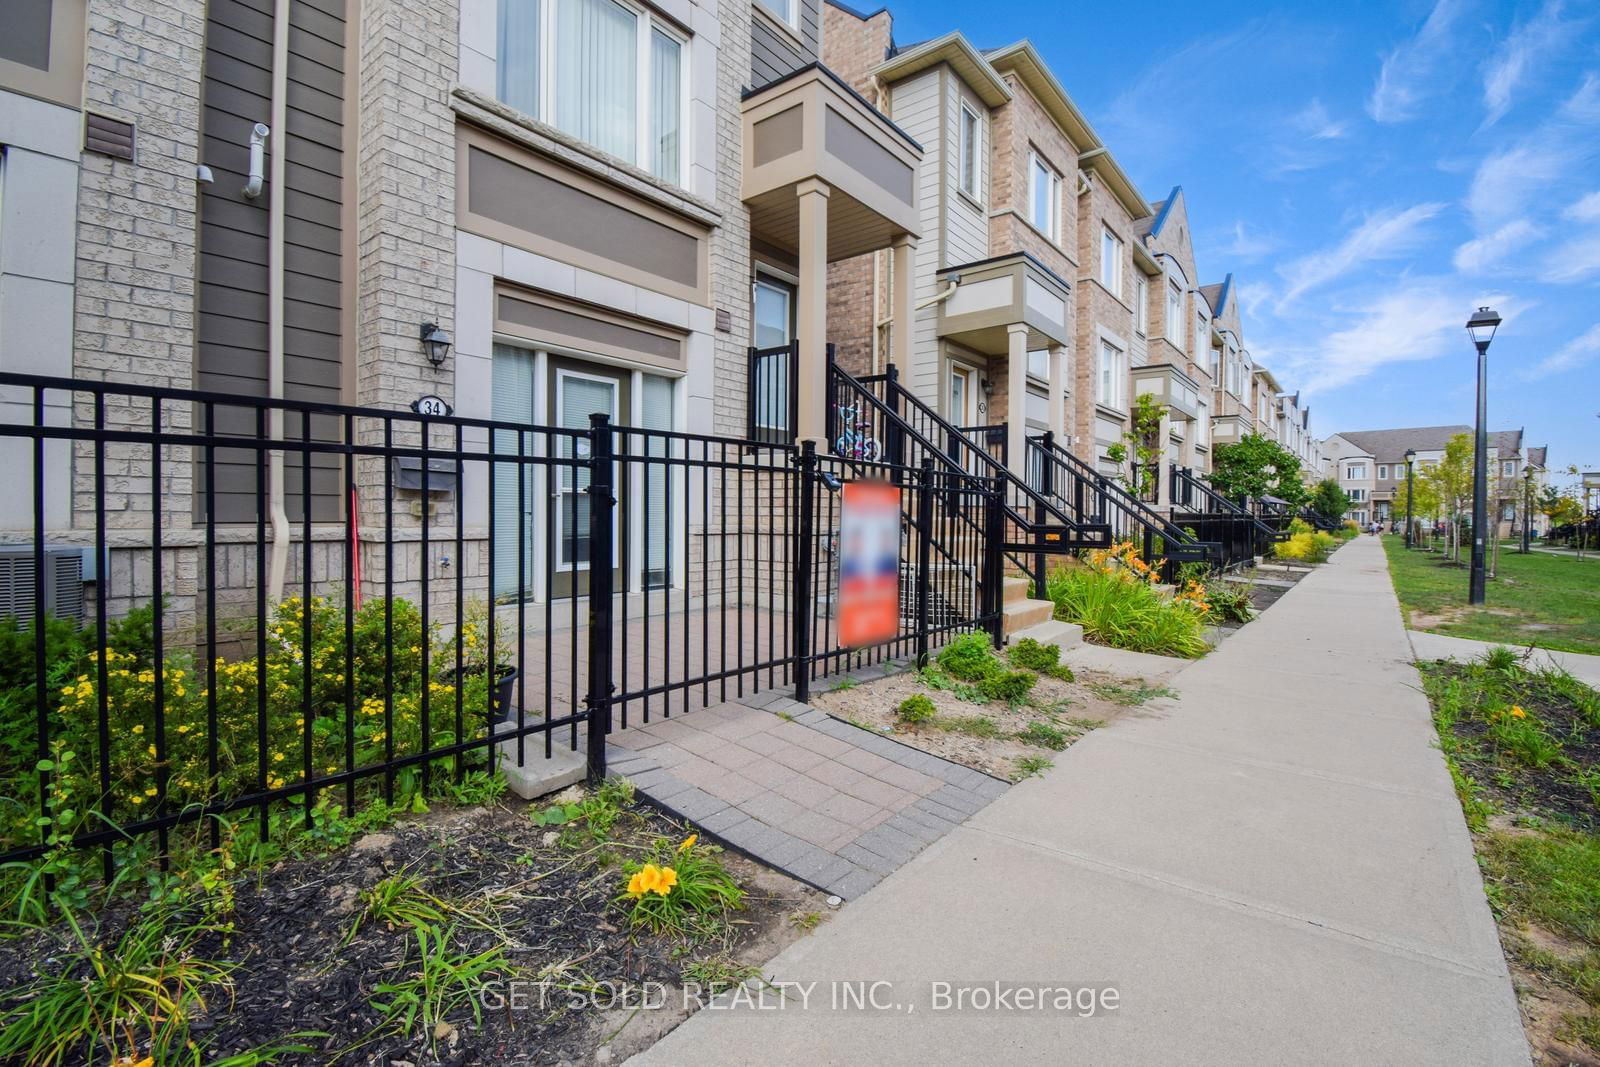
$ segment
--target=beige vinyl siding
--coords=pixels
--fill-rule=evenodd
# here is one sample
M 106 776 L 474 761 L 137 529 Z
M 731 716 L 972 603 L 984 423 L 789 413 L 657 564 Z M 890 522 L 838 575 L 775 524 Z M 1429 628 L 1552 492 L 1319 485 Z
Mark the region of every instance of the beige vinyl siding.
M 893 85 L 891 104 L 892 119 L 906 134 L 924 146 L 924 157 L 917 174 L 923 236 L 916 249 L 918 283 L 913 303 L 921 304 L 937 291 L 937 269 L 948 260 L 941 247 L 939 218 L 940 204 L 940 174 L 947 154 L 939 134 L 941 118 L 941 95 L 944 71 L 936 67 Z M 915 366 L 900 369 L 915 393 L 927 403 L 936 403 L 938 392 L 937 307 L 929 307 L 917 313 L 912 343 Z
M 251 396 L 267 395 L 269 186 L 253 202 L 241 194 L 248 172 L 248 143 L 252 124 L 271 121 L 272 0 L 213 0 L 208 11 L 201 161 L 212 168 L 216 181 L 201 187 L 197 383 L 201 389 Z M 343 157 L 344 0 L 295 0 L 291 3 L 287 130 L 273 130 L 268 151 L 286 152 L 285 233 L 285 395 L 292 400 L 341 401 L 341 217 Z M 216 457 L 217 519 L 228 523 L 255 520 L 256 453 L 223 450 Z M 314 457 L 311 474 L 312 518 L 337 519 L 342 513 L 342 473 L 335 457 Z M 255 436 L 255 414 L 242 408 L 217 408 L 217 431 Z M 290 519 L 302 518 L 303 474 L 296 456 L 285 466 Z M 315 418 L 310 431 L 317 440 L 339 440 L 338 419 Z M 301 436 L 301 418 L 290 414 L 284 430 L 291 437 Z
M 945 190 L 947 195 L 945 264 L 955 264 L 977 261 L 988 257 L 988 230 L 986 215 L 960 192 L 960 133 L 961 111 L 964 102 L 979 118 L 980 141 L 977 154 L 977 190 L 979 203 L 987 203 L 989 170 L 988 152 L 989 136 L 987 109 L 976 98 L 969 95 L 958 77 L 952 71 L 946 71 L 945 79 L 946 105 L 945 109 L 947 153 Z
M 751 12 L 751 78 L 753 87 L 759 87 L 817 60 L 820 52 L 820 0 L 797 0 L 799 7 L 798 41 L 794 33 L 773 27 L 762 15 L 770 15 L 773 22 L 782 21 L 766 7 L 759 13 Z

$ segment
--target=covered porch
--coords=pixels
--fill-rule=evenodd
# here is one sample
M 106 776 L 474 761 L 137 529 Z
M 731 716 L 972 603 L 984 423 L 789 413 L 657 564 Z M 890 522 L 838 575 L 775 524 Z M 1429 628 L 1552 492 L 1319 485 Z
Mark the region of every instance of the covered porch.
M 914 278 L 916 242 L 920 234 L 917 175 L 923 148 L 819 62 L 747 93 L 742 104 L 743 139 L 742 198 L 750 209 L 751 241 L 784 252 L 796 263 L 794 331 L 796 354 L 793 438 L 826 443 L 828 263 L 891 248 L 893 278 Z M 913 285 L 893 286 L 890 356 L 901 367 L 911 364 L 911 330 L 901 327 L 913 319 Z

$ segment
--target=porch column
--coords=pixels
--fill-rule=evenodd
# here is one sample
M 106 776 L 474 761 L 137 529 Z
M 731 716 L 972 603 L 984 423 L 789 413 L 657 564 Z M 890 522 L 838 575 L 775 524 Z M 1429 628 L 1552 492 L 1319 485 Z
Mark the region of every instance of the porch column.
M 1064 346 L 1054 345 L 1049 350 L 1049 380 L 1048 391 L 1050 399 L 1049 428 L 1055 440 L 1061 443 L 1063 447 L 1071 447 L 1067 435 L 1065 408 L 1067 372 L 1067 356 Z
M 893 295 L 890 358 L 899 370 L 903 381 L 921 381 L 914 373 L 912 343 L 914 333 L 915 271 L 916 238 L 907 233 L 894 238 L 892 246 Z
M 797 184 L 799 240 L 799 257 L 797 309 L 798 373 L 797 400 L 798 414 L 797 441 L 815 440 L 819 452 L 827 452 L 826 431 L 827 378 L 826 361 L 827 329 L 827 237 L 829 185 L 815 179 L 808 179 Z
M 1021 474 L 1025 471 L 1026 401 L 1027 361 L 1029 326 L 1021 323 L 1014 323 L 1007 326 L 1008 347 L 1007 368 L 1007 388 L 1008 462 L 1013 471 Z
M 1159 425 L 1158 438 L 1159 443 L 1156 494 L 1157 503 L 1170 504 L 1171 485 L 1170 480 L 1172 467 L 1170 434 L 1171 422 L 1171 408 L 1164 404 Z

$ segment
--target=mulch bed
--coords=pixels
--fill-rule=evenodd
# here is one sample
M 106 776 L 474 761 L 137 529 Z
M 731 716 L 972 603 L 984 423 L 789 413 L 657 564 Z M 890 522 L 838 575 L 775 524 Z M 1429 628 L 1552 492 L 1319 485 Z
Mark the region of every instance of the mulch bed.
M 1600 833 L 1600 811 L 1593 793 L 1569 773 L 1528 767 L 1512 759 L 1494 760 L 1491 755 L 1486 758 L 1458 758 L 1458 766 L 1503 811 L 1555 815 L 1579 829 Z M 1525 692 L 1520 699 L 1525 712 L 1541 721 L 1550 735 L 1561 743 L 1563 755 L 1574 763 L 1589 767 L 1600 765 L 1600 729 L 1588 723 L 1570 700 L 1560 695 Z M 1457 737 L 1488 755 L 1493 753 L 1493 743 L 1488 736 L 1488 724 L 1479 720 L 1462 718 L 1453 725 Z M 1448 677 L 1466 675 L 1467 668 L 1451 661 L 1441 661 L 1425 668 Z
M 658 836 L 676 841 L 690 831 L 652 809 L 637 805 L 617 823 L 605 845 L 563 843 L 559 829 L 533 825 L 526 805 L 514 804 L 444 811 L 369 834 L 338 854 L 281 863 L 239 884 L 231 941 L 207 933 L 197 949 L 206 959 L 238 962 L 231 1002 L 224 993 L 208 999 L 209 1016 L 195 1021 L 192 1035 L 206 1050 L 205 1061 L 282 1040 L 299 1031 L 324 1031 L 332 1036 L 305 1039 L 316 1054 L 290 1054 L 275 1063 L 380 1065 L 555 1064 L 620 1060 L 652 1042 L 685 1015 L 678 989 L 690 962 L 712 957 L 758 966 L 830 911 L 821 894 L 744 859 L 724 853 L 724 862 L 749 892 L 745 907 L 717 940 L 685 946 L 684 940 L 632 932 L 613 902 L 622 880 L 619 859 L 636 857 Z M 480 1025 L 464 1007 L 437 1033 L 378 1033 L 383 1015 L 370 1004 L 377 984 L 415 971 L 417 948 L 414 931 L 367 921 L 346 941 L 361 908 L 360 892 L 397 871 L 422 877 L 429 893 L 456 901 L 499 899 L 497 921 L 511 934 L 506 954 L 522 978 L 555 968 L 566 982 L 631 984 L 658 982 L 674 991 L 664 1012 L 648 1012 L 632 1027 L 634 1013 L 600 1005 L 568 1006 L 565 994 L 550 992 L 542 1009 L 486 1011 Z M 28 978 L 36 961 L 50 957 L 51 938 L 35 934 L 31 940 L 0 942 L 0 1007 L 7 1001 L 5 990 Z M 499 943 L 498 934 L 460 923 L 451 948 L 471 955 Z M 102 939 L 114 943 L 134 906 L 121 904 L 100 915 Z M 790 919 L 820 913 L 799 925 Z
M 947 760 L 1011 782 L 1025 776 L 1019 764 L 1026 758 L 1054 759 L 1059 750 L 1019 740 L 1015 735 L 1037 721 L 1054 725 L 1066 735 L 1068 746 L 1089 731 L 1126 712 L 1128 708 L 1094 690 L 1093 685 L 1120 687 L 1127 683 L 1135 692 L 1142 684 L 1091 671 L 1078 671 L 1074 683 L 1040 675 L 1029 695 L 1029 703 L 1013 707 L 999 701 L 981 704 L 959 698 L 954 692 L 929 688 L 911 669 L 856 686 L 812 695 L 811 705 L 831 716 Z M 992 721 L 996 736 L 980 736 L 927 724 L 909 725 L 900 721 L 895 711 L 902 701 L 914 694 L 928 695 L 941 718 L 955 720 L 981 717 Z

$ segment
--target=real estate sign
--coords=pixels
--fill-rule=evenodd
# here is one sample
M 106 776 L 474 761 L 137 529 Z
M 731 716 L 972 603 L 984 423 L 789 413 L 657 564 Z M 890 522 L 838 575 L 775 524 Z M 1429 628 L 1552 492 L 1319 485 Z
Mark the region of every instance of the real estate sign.
M 843 486 L 840 527 L 838 637 L 842 647 L 860 647 L 891 639 L 898 633 L 899 601 L 900 492 L 896 487 L 879 481 L 852 481 Z

